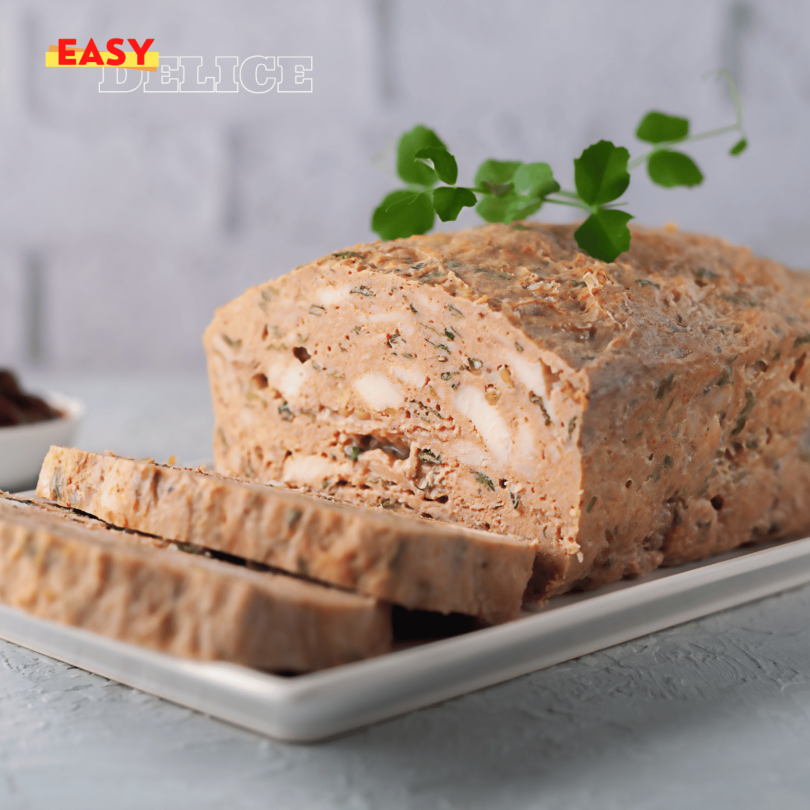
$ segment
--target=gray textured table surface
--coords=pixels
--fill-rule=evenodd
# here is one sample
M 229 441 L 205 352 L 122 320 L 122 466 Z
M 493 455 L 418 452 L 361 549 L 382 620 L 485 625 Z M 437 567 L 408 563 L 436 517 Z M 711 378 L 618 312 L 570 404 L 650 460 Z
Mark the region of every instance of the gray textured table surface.
M 303 747 L 268 740 L 4 642 L 0 642 L 0 808 L 154 808 L 195 807 L 396 808 L 623 808 L 751 807 L 808 808 L 810 794 L 810 586 L 662 632 L 415 713 L 327 743 Z M 27 381 L 84 398 L 89 408 L 79 445 L 92 449 L 192 460 L 209 455 L 212 422 L 205 379 L 140 377 L 74 379 L 29 375 Z

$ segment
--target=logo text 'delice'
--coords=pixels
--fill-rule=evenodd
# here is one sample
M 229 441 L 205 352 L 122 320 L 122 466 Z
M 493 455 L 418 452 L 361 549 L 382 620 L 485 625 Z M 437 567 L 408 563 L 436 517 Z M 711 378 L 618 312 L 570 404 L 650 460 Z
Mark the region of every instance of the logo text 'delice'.
M 100 93 L 128 93 L 140 89 L 149 93 L 236 93 L 241 89 L 249 93 L 260 94 L 274 91 L 281 93 L 313 93 L 313 85 L 313 56 L 274 56 L 254 55 L 241 60 L 236 56 L 216 56 L 212 65 L 201 56 L 172 56 L 161 54 L 156 72 L 147 72 L 107 66 L 102 67 L 102 77 L 98 87 Z

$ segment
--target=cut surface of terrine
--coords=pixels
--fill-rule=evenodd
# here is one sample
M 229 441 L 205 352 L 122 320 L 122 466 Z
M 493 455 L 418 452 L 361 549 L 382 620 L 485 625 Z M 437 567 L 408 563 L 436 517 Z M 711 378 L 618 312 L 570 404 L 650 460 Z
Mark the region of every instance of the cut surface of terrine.
M 380 510 L 347 506 L 270 486 L 231 479 L 214 474 L 70 448 L 52 447 L 43 463 L 36 494 L 93 515 L 112 524 L 219 551 L 357 591 L 407 608 L 473 615 L 493 624 L 517 617 L 533 563 L 533 553 L 526 545 L 513 539 L 416 518 L 399 517 Z
M 537 552 L 532 588 L 543 596 L 643 573 L 658 565 L 700 558 L 748 542 L 799 535 L 810 530 L 810 432 L 805 355 L 810 347 L 809 277 L 712 237 L 634 228 L 631 249 L 609 265 L 581 253 L 572 237 L 575 226 L 513 223 L 356 246 L 305 265 L 279 279 L 257 286 L 218 310 L 204 337 L 216 416 L 215 461 L 222 473 L 321 491 L 348 502 L 370 504 L 518 537 Z
M 236 565 L 187 553 L 164 541 L 114 529 L 94 519 L 39 501 L 23 501 L 0 494 L 0 602 L 40 617 L 173 654 L 203 660 L 224 660 L 266 670 L 309 671 L 337 665 L 389 652 L 392 641 L 390 607 L 372 599 L 279 575 L 248 570 Z

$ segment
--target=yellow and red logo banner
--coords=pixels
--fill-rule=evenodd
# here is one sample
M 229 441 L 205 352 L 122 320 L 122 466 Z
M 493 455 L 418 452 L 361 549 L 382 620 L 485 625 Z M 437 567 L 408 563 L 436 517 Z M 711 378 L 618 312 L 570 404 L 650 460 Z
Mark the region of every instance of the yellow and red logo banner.
M 142 44 L 132 37 L 127 40 L 133 51 L 125 51 L 120 48 L 125 41 L 121 38 L 112 38 L 107 41 L 105 51 L 100 51 L 91 37 L 85 48 L 76 48 L 76 39 L 58 39 L 58 45 L 50 45 L 46 54 L 46 66 L 106 66 L 154 72 L 159 68 L 159 52 L 149 50 L 155 39 L 146 39 Z

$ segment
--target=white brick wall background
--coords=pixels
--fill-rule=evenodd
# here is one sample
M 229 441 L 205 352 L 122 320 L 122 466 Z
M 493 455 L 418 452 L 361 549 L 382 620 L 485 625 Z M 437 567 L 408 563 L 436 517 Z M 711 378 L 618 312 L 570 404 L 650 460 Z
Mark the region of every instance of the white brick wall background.
M 725 86 L 699 75 L 723 64 L 735 70 L 742 91 L 751 147 L 736 161 L 725 154 L 733 139 L 705 142 L 690 149 L 707 177 L 699 189 L 666 191 L 652 186 L 640 171 L 634 175 L 628 206 L 640 222 L 654 226 L 673 219 L 684 228 L 714 233 L 796 266 L 810 266 L 810 163 L 806 149 L 810 115 L 810 2 L 777 0 L 689 0 L 668 4 L 646 0 L 503 0 L 497 3 L 466 0 L 315 0 L 280 2 L 118 2 L 21 0 L 0 4 L 0 364 L 76 370 L 203 370 L 204 360 L 199 339 L 215 308 L 248 287 L 334 249 L 374 238 L 368 224 L 372 208 L 395 182 L 372 165 L 371 158 L 405 129 L 420 121 L 434 127 L 458 156 L 462 181 L 469 181 L 478 163 L 487 157 L 548 160 L 565 186 L 572 182 L 572 157 L 603 136 L 640 153 L 632 132 L 644 111 L 654 108 L 691 117 L 694 129 L 723 125 L 733 117 Z M 100 45 L 112 36 L 152 38 L 163 55 L 202 55 L 210 68 L 216 55 L 313 55 L 313 94 L 99 94 L 100 68 L 45 68 L 43 53 L 62 36 L 84 42 L 92 35 Z M 558 221 L 570 216 L 567 210 L 551 206 L 540 215 Z M 478 221 L 466 212 L 457 227 Z

